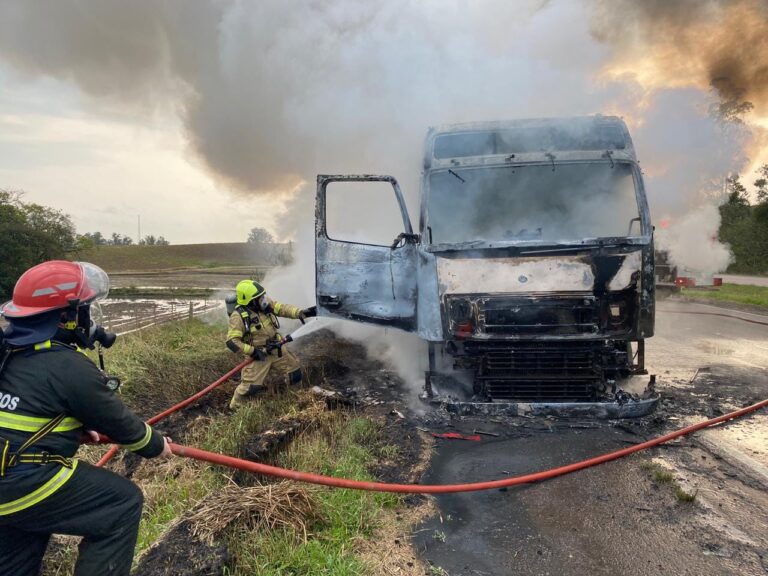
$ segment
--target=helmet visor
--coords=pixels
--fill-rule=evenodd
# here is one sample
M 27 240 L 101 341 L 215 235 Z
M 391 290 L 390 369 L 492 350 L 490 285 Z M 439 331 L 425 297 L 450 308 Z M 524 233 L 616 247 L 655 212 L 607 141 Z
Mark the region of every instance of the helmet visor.
M 96 324 L 103 324 L 105 321 L 105 315 L 100 303 L 99 302 L 95 302 L 90 305 L 89 315 L 90 313 L 90 319 Z
M 110 285 L 109 277 L 101 268 L 93 264 L 85 262 L 78 262 L 83 271 L 84 286 L 83 287 L 83 301 L 93 302 L 104 299 L 108 296 Z

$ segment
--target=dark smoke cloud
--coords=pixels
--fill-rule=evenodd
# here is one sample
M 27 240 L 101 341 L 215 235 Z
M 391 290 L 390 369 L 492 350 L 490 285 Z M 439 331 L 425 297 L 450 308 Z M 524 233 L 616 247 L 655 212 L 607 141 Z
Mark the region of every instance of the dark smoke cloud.
M 604 58 L 588 40 L 582 7 L 571 5 L 556 9 L 541 0 L 510 3 L 500 0 L 445 2 L 330 0 L 223 2 L 195 0 L 105 0 L 93 3 L 80 0 L 7 0 L 0 4 L 0 60 L 29 77 L 44 75 L 74 83 L 99 106 L 124 106 L 175 111 L 182 120 L 191 149 L 208 171 L 233 189 L 261 193 L 286 192 L 319 171 L 390 170 L 397 168 L 418 174 L 422 138 L 428 125 L 450 121 L 599 112 L 601 108 L 586 72 Z M 576 88 L 565 106 L 562 95 L 565 88 Z M 571 29 L 565 25 L 580 19 L 582 25 Z M 550 32 L 560 30 L 554 42 Z
M 768 3 L 764 0 L 594 0 L 592 34 L 598 41 L 611 45 L 618 51 L 619 67 L 631 72 L 633 68 L 648 70 L 649 64 L 654 70 L 639 81 L 654 86 L 694 86 L 700 88 L 712 87 L 725 104 L 734 105 L 751 102 L 759 114 L 768 115 Z
M 216 28 L 221 16 L 221 9 L 207 2 L 189 1 L 187 10 L 181 10 L 171 2 L 154 2 L 150 0 L 138 0 L 130 2 L 91 2 L 82 0 L 29 2 L 11 0 L 0 5 L 0 53 L 4 59 L 30 75 L 41 74 L 76 82 L 86 93 L 99 97 L 108 97 L 121 102 L 157 106 L 170 91 L 179 90 L 185 82 L 194 82 L 195 71 L 216 59 Z

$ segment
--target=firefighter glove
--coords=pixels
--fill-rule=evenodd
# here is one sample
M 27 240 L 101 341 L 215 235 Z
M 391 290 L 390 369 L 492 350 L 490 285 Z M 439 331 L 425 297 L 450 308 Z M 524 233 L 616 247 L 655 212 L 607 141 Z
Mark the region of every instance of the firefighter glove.
M 254 348 L 250 355 L 254 360 L 259 361 L 264 361 L 267 359 L 267 355 L 265 351 L 263 349 L 256 347 L 254 347 Z
M 300 314 L 303 318 L 307 318 L 314 317 L 317 315 L 317 309 L 316 305 L 308 308 L 301 310 Z

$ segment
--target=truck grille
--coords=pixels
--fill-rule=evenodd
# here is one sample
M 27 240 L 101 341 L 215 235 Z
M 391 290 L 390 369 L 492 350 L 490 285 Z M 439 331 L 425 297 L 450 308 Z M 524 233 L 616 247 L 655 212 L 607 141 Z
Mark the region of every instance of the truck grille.
M 522 343 L 511 346 L 499 346 L 487 345 L 470 346 L 472 355 L 480 355 L 480 361 L 477 379 L 488 396 L 495 400 L 546 401 L 587 401 L 595 399 L 603 375 L 597 365 L 595 347 L 590 343 L 580 343 L 562 342 L 558 343 Z
M 594 400 L 596 396 L 595 383 L 591 381 L 555 380 L 546 381 L 520 379 L 522 380 L 487 380 L 485 390 L 489 398 L 493 400 L 510 400 L 536 402 L 580 402 Z
M 587 295 L 582 297 L 496 297 L 484 298 L 478 302 L 478 318 L 481 329 L 487 334 L 526 335 L 532 336 L 540 334 L 557 335 L 592 334 L 597 333 L 599 326 L 599 305 L 595 296 Z

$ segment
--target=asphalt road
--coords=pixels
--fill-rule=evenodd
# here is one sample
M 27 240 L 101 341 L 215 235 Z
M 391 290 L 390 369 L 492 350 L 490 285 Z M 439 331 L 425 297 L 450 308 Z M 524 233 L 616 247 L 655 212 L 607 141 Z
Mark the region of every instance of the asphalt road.
M 439 496 L 436 500 L 439 514 L 422 525 L 412 538 L 416 550 L 433 565 L 432 573 L 454 575 L 613 575 L 617 574 L 768 575 L 768 413 L 764 412 L 668 446 L 539 484 L 496 491 Z M 701 313 L 713 311 L 711 306 L 678 303 L 659 306 L 656 336 L 647 341 L 648 368 L 658 376 L 663 402 L 656 414 L 641 420 L 621 423 L 522 418 L 502 423 L 472 419 L 456 422 L 456 430 L 468 432 L 478 427 L 501 435 L 497 438 L 487 437 L 481 442 L 441 440 L 424 482 L 440 483 L 478 481 L 546 469 L 624 447 L 676 428 L 768 397 L 768 327 Z M 696 494 L 693 503 L 680 500 L 679 493 Z

